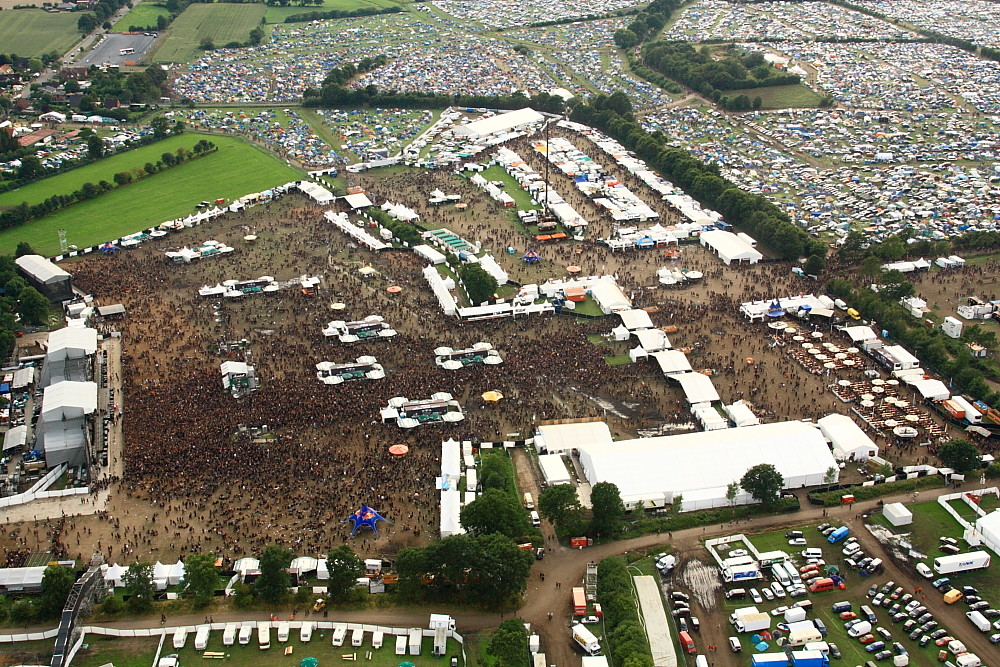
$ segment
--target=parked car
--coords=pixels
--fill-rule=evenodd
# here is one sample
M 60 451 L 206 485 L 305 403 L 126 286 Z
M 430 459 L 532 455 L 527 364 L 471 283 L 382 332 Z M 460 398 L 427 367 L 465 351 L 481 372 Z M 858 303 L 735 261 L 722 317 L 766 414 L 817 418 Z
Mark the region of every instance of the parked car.
M 781 598 L 785 597 L 786 593 L 784 588 L 781 583 L 776 581 L 771 583 L 770 588 L 776 597 Z
M 600 618 L 596 616 L 593 615 L 582 618 L 580 622 L 584 624 L 596 624 L 600 622 Z
M 803 538 L 794 538 L 787 541 L 790 546 L 807 546 L 807 541 Z
M 797 530 L 793 530 L 795 531 L 790 531 L 785 534 L 785 539 L 795 539 L 804 537 L 804 532 Z
M 759 604 L 763 603 L 763 599 L 759 591 L 752 587 L 749 591 L 750 596 L 754 603 Z
M 872 643 L 878 641 L 875 635 L 869 633 L 859 638 L 859 642 L 862 644 L 867 645 Z
M 840 650 L 834 642 L 828 642 L 829 652 L 830 657 L 837 659 L 841 659 L 842 655 Z
M 886 645 L 884 641 L 875 641 L 868 644 L 865 647 L 866 652 L 873 653 L 884 649 Z
M 879 652 L 874 655 L 875 659 L 880 661 L 888 659 L 893 656 L 889 650 L 884 650 Z
M 771 601 L 775 598 L 774 594 L 767 586 L 761 588 L 761 593 L 766 600 Z

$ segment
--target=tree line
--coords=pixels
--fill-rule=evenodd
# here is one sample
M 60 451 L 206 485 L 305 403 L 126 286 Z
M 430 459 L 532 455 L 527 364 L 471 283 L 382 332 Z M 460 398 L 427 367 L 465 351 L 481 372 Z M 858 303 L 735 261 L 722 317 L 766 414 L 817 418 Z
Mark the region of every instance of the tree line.
M 868 320 L 876 321 L 890 336 L 918 356 L 924 365 L 974 397 L 991 405 L 1000 405 L 1000 393 L 992 389 L 986 379 L 996 376 L 996 368 L 989 361 L 972 357 L 964 342 L 978 342 L 988 347 L 996 347 L 996 334 L 976 326 L 966 328 L 961 339 L 953 339 L 947 336 L 937 327 L 924 326 L 922 321 L 909 314 L 899 302 L 899 298 L 914 294 L 914 287 L 897 271 L 889 271 L 875 277 L 880 286 L 878 293 L 866 288 L 855 288 L 851 282 L 842 278 L 831 279 L 826 286 L 827 293 L 845 300 Z
M 102 26 L 110 29 L 110 20 L 118 10 L 125 6 L 127 0 L 100 0 L 90 7 L 90 11 L 82 13 L 78 19 L 77 25 L 80 32 L 87 34 Z
M 710 97 L 713 90 L 729 90 L 770 87 L 799 84 L 800 79 L 794 75 L 781 73 L 769 64 L 761 52 L 747 52 L 732 44 L 720 47 L 721 53 L 713 52 L 712 46 L 704 45 L 697 49 L 688 41 L 659 41 L 646 45 L 643 50 L 643 61 L 663 74 Z
M 306 22 L 315 20 L 330 19 L 337 19 L 357 17 L 362 17 L 398 13 L 403 11 L 401 6 L 391 6 L 382 8 L 368 7 L 361 7 L 351 10 L 335 10 L 306 12 L 297 14 L 290 15 L 284 19 L 284 23 Z M 323 0 L 319 0 L 316 4 L 319 5 L 323 4 Z
M 14 258 L 35 253 L 31 245 L 26 242 L 19 242 L 13 256 L 0 254 L 0 355 L 4 361 L 9 358 L 15 344 L 18 331 L 26 325 L 35 326 L 49 324 L 49 300 L 32 286 L 17 272 Z
M 623 556 L 613 556 L 603 560 L 598 564 L 597 577 L 597 595 L 603 612 L 604 626 L 604 639 L 613 647 L 610 653 L 612 667 L 652 667 L 653 661 L 649 645 L 636 604 L 632 576 L 628 570 L 628 563 Z
M 113 174 L 113 183 L 103 179 L 97 183 L 86 182 L 78 189 L 70 193 L 53 195 L 43 201 L 33 205 L 23 202 L 19 205 L 0 212 L 0 230 L 9 229 L 53 213 L 71 205 L 96 198 L 116 188 L 174 167 L 184 162 L 206 155 L 216 149 L 213 143 L 204 139 L 197 142 L 191 150 L 180 146 L 175 152 L 164 152 L 157 162 L 148 162 L 143 166 Z M 92 135 L 97 142 L 101 141 L 99 137 Z M 24 158 L 29 162 L 38 158 Z

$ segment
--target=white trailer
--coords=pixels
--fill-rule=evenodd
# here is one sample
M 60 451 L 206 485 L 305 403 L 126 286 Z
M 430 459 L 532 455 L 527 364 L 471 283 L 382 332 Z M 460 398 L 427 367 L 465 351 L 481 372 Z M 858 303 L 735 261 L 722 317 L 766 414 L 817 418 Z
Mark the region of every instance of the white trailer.
M 382 647 L 384 639 L 384 632 L 381 630 L 376 630 L 373 634 L 372 640 L 373 650 L 378 650 Z
M 338 647 L 342 646 L 346 637 L 347 628 L 346 624 L 341 623 L 334 626 L 332 640 L 332 645 Z
M 195 651 L 203 651 L 206 649 L 211 629 L 209 625 L 201 625 L 197 628 L 195 640 Z
M 227 623 L 224 629 L 223 640 L 223 646 L 232 646 L 235 642 L 238 629 L 239 626 L 235 623 Z
M 310 641 L 314 626 L 314 622 L 310 621 L 304 621 L 301 626 L 300 631 L 300 641 L 303 643 L 307 643 Z
M 260 650 L 268 650 L 270 647 L 270 636 L 271 622 L 258 622 L 257 627 L 257 632 L 258 642 Z
M 238 634 L 238 643 L 241 645 L 245 645 L 249 644 L 252 635 L 253 629 L 253 625 L 244 625 L 240 627 Z
M 363 642 L 364 632 L 363 628 L 356 628 L 352 631 L 351 642 L 352 647 L 360 647 Z
M 288 621 L 283 621 L 278 623 L 277 628 L 277 638 L 280 643 L 284 643 L 288 641 L 290 629 L 290 625 Z
M 434 629 L 433 654 L 436 657 L 444 656 L 447 652 L 447 642 L 449 630 L 442 627 Z
M 422 630 L 419 628 L 411 628 L 408 632 L 408 637 L 407 642 L 409 655 L 420 655 L 421 651 L 422 637 Z
M 173 648 L 178 650 L 183 649 L 185 645 L 188 632 L 186 627 L 178 629 L 173 636 Z
M 574 624 L 571 629 L 573 640 L 590 655 L 594 655 L 600 652 L 601 648 L 598 640 L 588 628 L 581 624 Z
M 973 551 L 964 553 L 942 556 L 934 559 L 933 564 L 933 568 L 936 573 L 941 575 L 969 571 L 979 569 L 988 568 L 991 561 L 990 553 L 983 551 Z

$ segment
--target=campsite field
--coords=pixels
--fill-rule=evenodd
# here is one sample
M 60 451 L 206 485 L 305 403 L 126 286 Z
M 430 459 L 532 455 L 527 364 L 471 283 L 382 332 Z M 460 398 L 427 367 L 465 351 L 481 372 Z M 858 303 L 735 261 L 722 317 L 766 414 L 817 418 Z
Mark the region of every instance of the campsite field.
M 84 247 L 119 237 L 192 212 L 195 204 L 203 200 L 230 199 L 298 179 L 302 174 L 259 148 L 238 138 L 214 136 L 209 138 L 219 148 L 216 152 L 109 192 L 95 199 L 71 206 L 45 218 L 0 233 L 0 252 L 11 253 L 19 241 L 28 240 L 40 254 L 53 255 L 59 253 L 58 230 L 66 229 L 69 243 Z M 189 133 L 187 140 L 196 142 L 201 136 Z
M 358 9 L 369 8 L 376 9 L 406 4 L 406 2 L 393 0 L 325 0 L 320 6 L 312 5 L 305 7 L 298 4 L 287 6 L 267 6 L 264 16 L 267 23 L 282 23 L 288 16 L 316 11 L 321 12 L 337 10 L 346 11 L 353 11 Z
M 39 9 L 13 9 L 0 12 L 0 50 L 5 53 L 37 58 L 45 53 L 55 52 L 61 55 L 67 51 L 80 36 L 76 26 L 78 18 L 75 14 L 67 12 L 49 13 Z
M 259 3 L 229 4 L 192 4 L 171 24 L 168 37 L 152 58 L 157 62 L 172 62 L 185 63 L 196 59 L 202 52 L 199 46 L 203 38 L 211 38 L 218 48 L 231 41 L 246 42 L 251 30 L 260 25 L 265 12 L 265 5 Z
M 154 4 L 154 0 L 147 0 L 135 5 L 128 13 L 113 25 L 112 32 L 127 32 L 130 26 L 136 26 L 148 28 L 156 28 L 158 16 L 168 16 L 169 13 L 165 6 Z

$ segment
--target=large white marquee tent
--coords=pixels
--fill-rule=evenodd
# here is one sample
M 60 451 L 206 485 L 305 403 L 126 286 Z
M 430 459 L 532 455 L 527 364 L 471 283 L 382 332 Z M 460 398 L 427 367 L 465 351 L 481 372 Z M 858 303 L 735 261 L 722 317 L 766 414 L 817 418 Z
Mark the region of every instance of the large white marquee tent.
M 622 441 L 606 444 L 579 444 L 580 460 L 587 480 L 592 484 L 604 481 L 616 484 L 626 505 L 632 507 L 656 507 L 671 503 L 677 494 L 683 494 L 683 509 L 687 511 L 728 505 L 726 490 L 730 483 L 741 478 L 751 467 L 763 463 L 773 464 L 785 479 L 784 488 L 791 489 L 822 484 L 829 468 L 836 468 L 836 463 L 821 432 L 811 424 L 798 421 L 790 421 L 753 426 Z M 736 497 L 736 503 L 752 502 L 745 492 Z
M 840 460 L 854 460 L 863 461 L 878 455 L 879 447 L 849 416 L 841 414 L 832 414 L 818 420 L 817 423 L 826 439 L 831 443 L 835 457 Z

